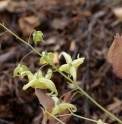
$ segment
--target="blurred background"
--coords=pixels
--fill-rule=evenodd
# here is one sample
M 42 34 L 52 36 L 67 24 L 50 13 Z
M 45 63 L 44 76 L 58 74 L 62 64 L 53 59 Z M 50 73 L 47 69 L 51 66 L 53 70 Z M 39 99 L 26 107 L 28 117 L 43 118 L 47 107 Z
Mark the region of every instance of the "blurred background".
M 112 69 L 112 66 L 106 61 L 107 52 L 109 48 L 113 41 L 114 37 L 116 33 L 122 33 L 122 0 L 60 0 L 17 0 L 0 0 L 0 22 L 2 23 L 12 31 L 23 39 L 27 41 L 36 49 L 40 52 L 45 51 L 50 51 L 54 52 L 54 64 L 58 67 L 66 62 L 63 57 L 62 57 L 59 63 L 58 56 L 60 52 L 64 51 L 71 55 L 73 59 L 77 58 L 77 54 L 80 54 L 80 57 L 85 57 L 84 63 L 80 66 L 78 70 L 77 81 L 78 85 L 82 88 L 93 98 L 104 107 L 119 118 L 122 119 L 122 80 L 116 77 Z M 43 116 L 42 112 L 40 108 L 39 102 L 32 88 L 30 88 L 25 91 L 22 90 L 23 85 L 29 81 L 25 78 L 21 79 L 17 77 L 13 77 L 13 72 L 15 68 L 19 63 L 24 56 L 32 50 L 29 47 L 18 40 L 13 36 L 0 27 L 0 42 L 1 46 L 0 55 L 0 124 L 40 124 Z M 92 103 L 82 94 L 78 94 L 72 99 L 72 103 L 76 105 L 78 109 L 76 114 L 97 120 L 100 119 L 107 123 L 112 124 L 117 124 L 117 122 L 111 118 Z M 65 79 L 60 75 L 58 73 L 54 73 L 52 79 L 54 81 L 59 92 L 59 96 L 60 96 L 70 90 L 76 88 L 72 85 L 67 84 Z M 32 72 L 36 72 L 41 66 L 39 62 L 40 57 L 34 53 L 32 53 L 24 58 L 23 62 Z M 43 31 L 44 37 L 44 43 L 34 44 L 31 35 L 34 29 Z M 91 124 L 91 122 L 85 121 L 74 117 L 67 120 L 67 124 Z M 48 67 L 43 67 L 42 70 L 45 75 Z M 6 32 L 3 34 L 1 33 Z

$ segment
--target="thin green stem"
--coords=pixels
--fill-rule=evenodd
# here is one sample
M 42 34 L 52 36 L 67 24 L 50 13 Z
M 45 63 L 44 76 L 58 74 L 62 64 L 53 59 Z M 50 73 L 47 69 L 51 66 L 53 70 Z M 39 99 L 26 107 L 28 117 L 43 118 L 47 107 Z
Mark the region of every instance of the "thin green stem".
M 98 121 L 91 119 L 80 116 L 73 113 L 71 113 L 71 115 L 82 119 L 96 123 L 98 122 Z M 104 123 L 102 124 L 108 124 L 106 123 L 102 122 Z
M 114 115 L 108 111 L 100 105 L 91 97 L 81 88 L 72 80 L 59 70 L 53 63 L 49 61 L 48 60 L 46 57 L 43 58 L 47 61 L 48 61 L 48 63 L 58 72 L 65 78 L 70 82 L 75 85 L 78 90 L 82 92 L 80 93 L 82 93 L 90 100 L 103 111 L 113 118 L 114 119 L 121 124 L 122 124 L 122 121 Z M 7 28 L 2 24 L 0 22 L 0 26 L 1 26 L 10 33 L 14 36 L 19 40 L 26 44 L 27 45 L 36 53 L 40 56 L 42 57 L 42 54 L 40 53 L 33 47 L 28 43 L 19 37 Z
M 40 70 L 47 65 L 49 64 L 45 64 L 38 69 Z
M 27 56 L 33 52 L 32 50 L 31 52 L 30 52 L 23 57 L 20 62 L 21 64 L 22 62 Z
M 2 33 L 1 32 L 0 36 L 6 33 L 8 31 L 6 31 Z
M 51 116 L 58 121 L 63 124 L 66 124 L 51 114 L 47 111 L 44 111 Z
M 72 115 L 70 114 L 64 114 L 64 116 L 66 116 L 64 119 L 60 119 L 63 121 L 70 117 Z M 57 124 L 61 123 L 59 122 L 55 123 Z M 62 114 L 62 116 L 63 116 L 63 115 Z M 69 116 L 67 116 L 67 115 L 68 115 Z M 61 117 L 61 116 L 60 115 L 60 117 Z
M 59 99 L 63 98 L 63 97 L 69 93 L 74 92 L 72 91 L 78 90 L 76 88 L 62 95 Z
M 15 39 L 17 39 L 29 46 L 34 52 L 41 56 L 42 56 L 38 51 L 27 42 L 22 39 L 15 34 L 10 30 L 4 26 L 4 25 L 0 23 L 0 27 L 1 26 L 10 33 L 14 36 L 17 38 Z

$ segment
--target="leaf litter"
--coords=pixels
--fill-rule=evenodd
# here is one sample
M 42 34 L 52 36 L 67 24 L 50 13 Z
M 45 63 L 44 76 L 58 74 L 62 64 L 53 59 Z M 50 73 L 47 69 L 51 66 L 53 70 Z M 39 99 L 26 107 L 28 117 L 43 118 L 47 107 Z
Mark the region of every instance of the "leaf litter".
M 12 0 L 5 0 L 0 2 L 0 20 L 10 29 L 25 40 L 27 41 L 30 35 L 34 29 L 42 31 L 44 35 L 44 39 L 45 43 L 41 43 L 34 45 L 31 36 L 29 43 L 35 47 L 40 52 L 47 50 L 55 53 L 54 55 L 55 57 L 54 62 L 57 66 L 66 62 L 62 57 L 59 64 L 58 55 L 63 51 L 68 53 L 73 57 L 73 61 L 75 57 L 76 59 L 79 52 L 80 57 L 86 57 L 84 64 L 80 66 L 77 77 L 78 83 L 83 89 L 99 103 L 121 119 L 122 119 L 122 108 L 121 104 L 122 94 L 122 82 L 120 78 L 116 77 L 112 70 L 112 68 L 106 59 L 107 57 L 107 52 L 113 41 L 116 33 L 122 34 L 121 27 L 121 14 L 119 9 L 115 9 L 119 6 L 121 10 L 122 1 L 120 0 L 115 1 L 113 0 L 102 1 L 98 0 L 87 1 L 83 0 L 64 0 L 60 1 L 52 0 L 53 1 L 46 0 L 42 1 L 36 0 L 35 1 L 29 0 L 16 1 Z M 25 55 L 31 51 L 28 47 L 9 34 L 5 33 L 6 34 L 0 35 L 0 42 L 1 46 L 0 55 L 0 123 L 19 124 L 23 123 L 28 124 L 41 124 L 43 116 L 40 106 L 39 102 L 34 92 L 31 88 L 26 91 L 22 90 L 23 85 L 27 84 L 27 78 L 23 79 L 13 78 L 13 70 Z M 88 117 L 98 120 L 99 118 L 107 123 L 116 124 L 116 121 L 113 120 L 108 116 L 101 111 L 92 103 L 88 100 L 81 94 L 77 94 L 77 96 L 73 98 L 72 102 L 76 105 L 78 109 L 77 114 Z M 58 90 L 60 96 L 71 89 L 67 84 L 65 80 L 58 73 L 54 73 L 53 78 L 52 78 L 55 83 Z M 32 53 L 23 60 L 24 64 L 28 66 L 31 71 L 34 72 L 40 67 L 39 60 L 40 58 L 34 53 Z M 79 124 L 83 123 L 92 124 L 80 119 L 74 117 L 67 120 L 69 124 L 73 124 L 75 123 Z M 47 70 L 47 67 L 42 68 L 44 74 Z M 0 34 L 4 32 L 4 31 L 0 26 Z

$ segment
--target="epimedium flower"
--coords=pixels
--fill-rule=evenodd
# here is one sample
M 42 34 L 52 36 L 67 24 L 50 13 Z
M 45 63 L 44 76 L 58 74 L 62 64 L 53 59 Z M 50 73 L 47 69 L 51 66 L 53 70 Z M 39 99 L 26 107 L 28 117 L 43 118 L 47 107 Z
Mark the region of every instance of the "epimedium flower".
M 42 39 L 43 33 L 40 31 L 38 31 L 34 30 L 33 37 L 33 41 L 36 43 L 40 41 L 43 41 L 44 43 L 43 37 Z
M 76 82 L 77 70 L 78 67 L 83 63 L 85 58 L 84 57 L 80 58 L 79 57 L 78 55 L 77 59 L 73 60 L 72 59 L 70 55 L 64 52 L 62 52 L 59 56 L 59 58 L 63 55 L 66 61 L 66 64 L 65 64 L 61 66 L 60 66 L 59 70 L 62 71 L 63 71 L 67 73 L 72 75 L 70 76 L 72 76 L 74 81 Z
M 23 78 L 26 74 L 28 76 L 29 82 L 28 84 L 27 82 L 27 84 L 23 86 L 23 90 L 25 90 L 30 87 L 42 89 L 49 89 L 51 92 L 49 95 L 55 94 L 57 97 L 58 93 L 58 92 L 54 84 L 50 79 L 52 75 L 52 71 L 53 70 L 49 69 L 46 75 L 45 76 L 44 78 L 42 75 L 42 74 L 41 70 L 38 70 L 34 75 L 29 71 L 22 72 L 21 77 Z
M 43 122 L 46 122 L 48 118 L 49 120 L 53 119 L 52 116 L 56 116 L 56 115 L 60 114 L 68 109 L 69 109 L 73 112 L 76 112 L 77 110 L 76 106 L 72 104 L 68 103 L 70 102 L 69 98 L 65 98 L 70 96 L 69 95 L 68 93 L 67 96 L 64 97 L 64 100 L 62 100 L 56 97 L 57 96 L 52 96 L 52 97 L 47 95 L 40 90 L 38 89 L 35 90 L 35 94 L 36 94 L 38 98 L 40 103 L 43 107 L 42 110 L 43 108 L 44 119 L 43 117 Z M 46 113 L 48 112 L 51 114 Z
M 54 53 L 51 52 L 46 52 L 46 51 L 44 51 L 42 52 L 42 57 L 40 58 L 40 62 L 41 64 L 48 64 L 49 63 L 49 60 L 51 62 L 53 61 L 53 58 L 54 58 Z M 45 57 L 47 60 L 45 60 Z M 48 60 L 48 61 L 47 60 Z
M 27 71 L 29 71 L 28 66 L 27 68 L 24 64 L 23 66 L 21 62 L 14 70 L 14 76 L 19 76 L 20 77 L 22 72 Z
M 30 87 L 42 89 L 48 89 L 52 92 L 48 95 L 56 94 L 54 95 L 58 95 L 58 92 L 55 86 L 55 85 L 50 79 L 52 75 L 52 70 L 50 69 L 48 69 L 48 71 L 46 75 L 44 76 L 46 77 L 43 76 L 41 70 L 39 70 L 34 74 L 33 75 L 25 65 L 20 64 L 15 68 L 14 72 L 14 76 L 18 76 L 22 78 L 24 78 L 24 76 L 27 76 L 29 80 L 29 82 L 25 85 L 23 86 L 23 90 L 25 90 Z
M 55 106 L 52 111 L 51 113 L 52 115 L 56 115 L 61 113 L 67 109 L 69 109 L 73 112 L 76 112 L 77 110 L 76 106 L 72 104 L 65 102 L 66 101 L 60 102 L 60 100 L 56 97 L 55 96 L 51 98 L 54 100 Z

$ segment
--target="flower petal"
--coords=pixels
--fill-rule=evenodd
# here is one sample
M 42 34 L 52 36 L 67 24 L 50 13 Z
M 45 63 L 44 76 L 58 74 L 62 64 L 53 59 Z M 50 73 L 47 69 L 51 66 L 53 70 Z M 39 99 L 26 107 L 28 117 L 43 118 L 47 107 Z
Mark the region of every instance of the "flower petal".
M 22 72 L 27 71 L 29 71 L 28 67 L 24 66 L 26 65 L 19 64 L 15 69 L 14 72 L 14 76 L 20 76 Z
M 77 70 L 75 66 L 71 66 L 70 69 L 70 74 L 72 75 L 74 82 L 76 82 Z
M 25 71 L 21 73 L 20 77 L 22 78 L 27 75 L 29 80 L 30 81 L 34 79 L 36 77 L 29 71 Z
M 38 79 L 34 79 L 30 81 L 29 80 L 29 84 L 28 82 L 27 84 L 23 86 L 23 90 L 25 90 L 30 87 L 38 88 L 43 89 L 47 89 L 47 88 L 44 83 L 39 82 Z
M 69 73 L 70 65 L 69 64 L 65 64 L 61 66 L 60 66 L 59 70 L 62 71 L 67 72 L 65 73 Z
M 54 101 L 55 105 L 59 104 L 60 102 L 58 98 L 54 96 L 52 98 Z
M 40 59 L 40 64 L 48 64 L 48 63 L 42 56 Z
M 52 76 L 52 71 L 49 67 L 47 74 L 45 76 L 46 79 L 50 79 Z
M 53 93 L 56 92 L 57 94 L 57 91 L 53 82 L 50 80 L 43 78 L 39 78 L 41 79 L 34 79 L 30 81 L 30 82 L 25 85 L 24 84 L 23 90 L 25 90 L 30 87 L 42 89 L 48 89 L 52 91 Z
M 40 58 L 40 62 L 41 64 L 48 64 L 49 62 L 48 61 L 51 61 L 52 62 L 54 57 L 54 53 L 50 52 L 49 53 L 44 51 L 42 52 L 42 57 Z M 44 59 L 47 58 L 47 60 Z M 48 60 L 48 61 L 47 61 Z
M 44 83 L 47 88 L 45 89 L 50 89 L 48 90 L 52 91 L 50 95 L 54 93 L 55 93 L 56 97 L 58 94 L 58 92 L 54 84 L 51 80 L 44 78 L 40 78 L 40 80 L 39 78 L 40 82 Z M 37 86 L 37 88 L 38 88 L 38 87 Z
M 37 79 L 44 77 L 42 76 L 42 72 L 43 71 L 39 70 L 33 75 L 37 78 L 39 78 Z
M 85 58 L 79 58 L 75 60 L 73 60 L 72 65 L 76 67 L 77 68 L 79 68 L 77 67 L 83 63 Z
M 51 114 L 54 115 L 58 114 L 62 112 L 67 109 L 70 109 L 74 112 L 78 111 L 77 110 L 76 106 L 72 105 L 74 104 L 66 103 L 62 103 L 60 104 L 54 107 L 56 108 L 53 109 Z
M 35 76 L 29 71 L 26 71 L 22 73 L 22 77 L 25 77 L 23 76 L 27 75 L 29 79 L 29 83 L 25 85 L 24 85 L 23 89 L 25 90 L 30 87 L 42 89 L 48 89 L 52 92 L 51 93 L 50 95 L 54 93 L 56 94 L 54 95 L 58 95 L 58 92 L 53 82 L 51 80 L 41 77 L 43 78 L 38 78 Z
M 61 55 L 63 55 L 65 59 L 67 64 L 72 63 L 72 59 L 70 55 L 64 52 L 61 52 L 59 56 L 60 59 Z

